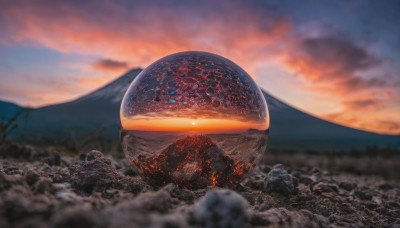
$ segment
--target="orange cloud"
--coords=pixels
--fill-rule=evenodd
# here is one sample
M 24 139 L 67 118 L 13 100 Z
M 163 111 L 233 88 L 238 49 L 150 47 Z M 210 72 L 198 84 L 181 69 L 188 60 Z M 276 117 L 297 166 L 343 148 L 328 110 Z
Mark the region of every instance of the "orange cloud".
M 187 8 L 166 7 L 155 5 L 148 6 L 138 3 L 134 8 L 127 11 L 114 3 L 106 1 L 101 4 L 83 4 L 78 3 L 38 1 L 39 2 L 5 2 L 0 10 L 3 18 L 7 21 L 5 29 L 16 41 L 33 41 L 42 45 L 64 52 L 74 52 L 86 54 L 94 54 L 115 60 L 129 63 L 134 66 L 145 66 L 157 59 L 175 52 L 190 50 L 198 50 L 209 51 L 229 57 L 241 65 L 251 69 L 255 61 L 260 59 L 260 56 L 270 56 L 270 51 L 281 38 L 290 31 L 291 23 L 282 16 L 267 13 L 243 3 L 227 1 L 220 5 L 212 3 L 215 10 L 205 9 L 203 5 L 199 3 L 196 14 L 204 14 L 197 20 L 192 18 L 193 15 L 186 13 Z M 84 12 L 89 9 L 91 13 Z M 147 10 L 142 10 L 143 6 Z M 110 14 L 114 16 L 105 16 Z
M 344 101 L 343 104 L 348 110 L 352 110 L 356 109 L 360 111 L 361 110 L 377 110 L 377 109 L 382 107 L 380 100 L 376 99 L 363 99 L 359 100 L 356 100 Z
M 324 118 L 334 122 L 349 126 L 357 126 L 358 129 L 380 133 L 385 134 L 400 134 L 400 123 L 396 120 L 385 120 L 384 115 L 375 114 L 372 112 L 365 115 L 367 113 L 362 113 L 355 114 L 352 112 L 342 112 L 340 113 L 335 113 L 321 116 Z M 363 114 L 365 116 L 363 119 Z

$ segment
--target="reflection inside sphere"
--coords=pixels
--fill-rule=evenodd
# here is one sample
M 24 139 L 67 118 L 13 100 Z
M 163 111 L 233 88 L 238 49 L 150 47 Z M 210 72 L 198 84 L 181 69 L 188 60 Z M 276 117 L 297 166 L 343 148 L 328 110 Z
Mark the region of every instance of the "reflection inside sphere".
M 120 114 L 122 146 L 127 157 L 140 174 L 151 184 L 159 186 L 169 183 L 175 183 L 182 187 L 193 188 L 200 188 L 209 185 L 223 185 L 239 181 L 261 157 L 266 148 L 269 128 L 269 117 L 266 102 L 258 87 L 248 74 L 233 62 L 220 56 L 204 52 L 182 52 L 165 57 L 152 64 L 142 71 L 131 84 L 122 101 Z

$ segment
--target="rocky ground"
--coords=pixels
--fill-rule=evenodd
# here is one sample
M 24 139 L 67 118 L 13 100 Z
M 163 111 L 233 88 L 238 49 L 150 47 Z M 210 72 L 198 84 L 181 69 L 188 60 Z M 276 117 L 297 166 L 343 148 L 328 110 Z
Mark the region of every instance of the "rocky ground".
M 97 151 L 83 153 L 76 157 L 64 156 L 60 153 L 39 151 L 29 146 L 14 144 L 6 144 L 0 150 L 0 227 L 179 227 L 296 227 L 358 227 L 362 226 L 373 227 L 400 227 L 400 185 L 398 181 L 384 179 L 378 176 L 368 176 L 340 173 L 331 174 L 328 170 L 321 170 L 317 167 L 305 167 L 293 169 L 290 165 L 261 165 L 255 168 L 251 174 L 242 183 L 224 188 L 212 187 L 196 190 L 181 189 L 173 184 L 169 184 L 161 188 L 154 188 L 145 183 L 131 168 L 130 164 L 124 159 L 114 159 Z

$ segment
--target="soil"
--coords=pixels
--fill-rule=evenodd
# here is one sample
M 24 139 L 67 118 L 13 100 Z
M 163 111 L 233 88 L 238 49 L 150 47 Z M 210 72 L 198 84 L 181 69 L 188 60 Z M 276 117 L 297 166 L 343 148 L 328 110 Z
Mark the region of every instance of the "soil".
M 251 172 L 242 182 L 220 187 L 208 187 L 192 190 L 179 187 L 172 183 L 159 187 L 154 187 L 146 183 L 132 168 L 130 163 L 125 159 L 117 159 L 97 151 L 92 151 L 75 156 L 67 156 L 63 153 L 42 151 L 30 146 L 18 144 L 1 145 L 0 152 L 0 227 L 181 227 L 339 227 L 400 227 L 400 182 L 394 179 L 386 179 L 378 175 L 367 175 L 328 170 L 315 166 L 291 166 L 291 163 L 277 164 L 261 164 L 253 168 Z

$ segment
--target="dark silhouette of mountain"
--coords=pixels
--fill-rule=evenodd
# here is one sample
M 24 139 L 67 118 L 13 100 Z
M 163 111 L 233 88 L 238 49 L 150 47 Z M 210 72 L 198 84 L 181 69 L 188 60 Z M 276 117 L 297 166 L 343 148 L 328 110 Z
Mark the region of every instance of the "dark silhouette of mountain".
M 80 98 L 69 102 L 47 106 L 40 108 L 31 110 L 26 125 L 19 129 L 20 133 L 23 129 L 26 136 L 40 139 L 40 135 L 51 135 L 55 137 L 64 137 L 68 135 L 73 138 L 79 138 L 103 127 L 105 128 L 104 134 L 105 138 L 118 138 L 119 114 L 120 103 L 126 90 L 132 81 L 142 69 L 133 69 L 124 75 L 101 88 Z M 306 150 L 357 149 L 363 149 L 368 145 L 376 145 L 380 147 L 391 146 L 389 147 L 400 148 L 400 135 L 385 135 L 373 133 L 347 127 L 327 121 L 321 119 L 301 111 L 288 105 L 264 91 L 262 91 L 267 101 L 269 109 L 271 122 L 269 142 L 268 147 L 273 148 L 297 149 Z
M 8 119 L 15 115 L 16 113 L 22 109 L 23 108 L 13 103 L 4 101 L 0 101 L 0 120 L 3 119 Z

